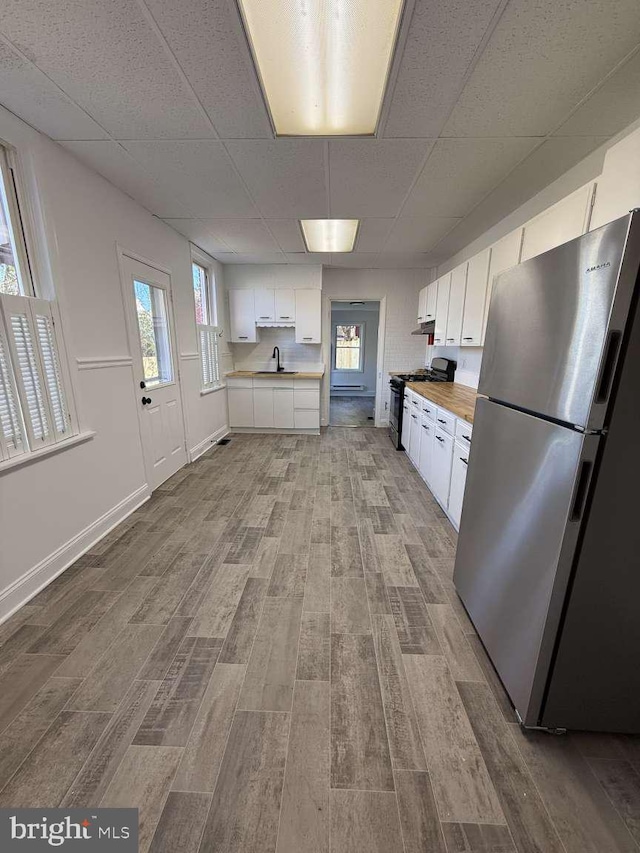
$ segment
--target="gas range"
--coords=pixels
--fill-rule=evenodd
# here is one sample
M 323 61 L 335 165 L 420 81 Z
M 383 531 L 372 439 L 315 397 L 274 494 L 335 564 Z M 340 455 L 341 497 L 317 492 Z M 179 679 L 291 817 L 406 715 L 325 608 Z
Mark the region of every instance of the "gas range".
M 452 360 L 439 357 L 433 357 L 430 369 L 420 372 L 399 374 L 390 378 L 389 433 L 392 441 L 397 450 L 404 449 L 401 440 L 403 405 L 405 382 L 453 382 L 457 362 Z

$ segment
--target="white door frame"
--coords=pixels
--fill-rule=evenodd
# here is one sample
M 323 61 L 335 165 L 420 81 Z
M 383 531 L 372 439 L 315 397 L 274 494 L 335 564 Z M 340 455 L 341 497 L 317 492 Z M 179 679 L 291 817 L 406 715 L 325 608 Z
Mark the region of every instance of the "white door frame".
M 160 264 L 156 261 L 124 247 L 116 242 L 117 259 L 121 288 L 122 304 L 125 317 L 126 335 L 131 361 L 131 370 L 132 388 L 137 416 L 140 445 L 147 484 L 150 493 L 153 489 L 153 475 L 148 469 L 147 455 L 144 450 L 144 436 L 138 389 L 136 387 L 135 364 L 134 360 L 139 353 L 131 351 L 132 341 L 138 339 L 139 330 L 132 326 L 133 319 L 130 315 L 129 306 L 130 293 L 128 279 L 125 268 L 125 258 L 140 262 L 168 276 L 171 281 L 167 302 L 167 309 L 170 315 L 170 329 L 172 354 L 174 373 L 180 398 L 182 414 L 183 439 L 188 465 L 189 453 L 187 446 L 187 429 L 184 390 L 181 379 L 179 342 L 174 308 L 173 291 L 174 278 L 171 269 Z
M 376 382 L 374 413 L 374 427 L 385 427 L 388 423 L 388 413 L 383 413 L 383 377 L 385 342 L 386 312 L 386 297 L 358 295 L 352 296 L 347 295 L 335 296 L 330 296 L 323 293 L 323 308 L 322 341 L 326 367 L 322 384 L 323 388 L 321 408 L 321 426 L 329 426 L 330 408 L 330 387 L 332 348 L 332 302 L 345 302 L 356 301 L 379 302 L 379 313 L 377 351 Z

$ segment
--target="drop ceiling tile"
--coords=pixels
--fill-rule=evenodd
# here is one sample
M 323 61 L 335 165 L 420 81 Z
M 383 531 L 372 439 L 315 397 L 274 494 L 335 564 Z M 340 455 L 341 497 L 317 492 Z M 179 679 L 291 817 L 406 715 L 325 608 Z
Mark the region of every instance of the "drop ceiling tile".
M 559 136 L 594 135 L 614 135 L 640 116 L 640 49 L 590 97 L 586 100 L 554 134 Z
M 116 138 L 207 137 L 214 135 L 210 123 L 202 113 L 137 3 L 125 0 L 49 0 L 44 8 L 41 0 L 8 0 L 3 5 L 2 32 L 14 43 L 73 100 L 84 109 Z
M 272 134 L 267 112 L 263 102 L 246 39 L 242 30 L 235 4 L 208 0 L 190 0 L 178 3 L 173 0 L 145 0 L 148 6 L 199 99 L 222 138 L 270 138 Z
M 60 143 L 86 165 L 100 174 L 117 187 L 151 212 L 160 217 L 189 217 L 189 212 L 176 198 L 171 189 L 144 170 L 118 143 L 111 141 L 69 141 Z
M 487 46 L 473 72 L 443 131 L 443 136 L 528 136 L 545 135 L 555 130 L 576 104 L 637 45 L 640 28 L 640 4 L 635 0 L 593 0 L 585 4 L 571 0 L 510 0 Z
M 215 231 L 215 222 L 207 222 L 197 219 L 165 218 L 162 220 L 204 251 L 210 254 L 217 252 L 228 252 L 233 250 L 226 243 Z
M 160 182 L 175 194 L 176 198 L 188 209 L 191 216 L 197 218 L 231 217 L 248 218 L 257 216 L 256 210 L 221 143 L 214 140 L 143 140 L 124 142 L 124 146 L 137 161 Z
M 604 137 L 554 137 L 546 141 L 527 158 L 455 228 L 451 230 L 435 248 L 439 259 L 448 259 L 555 180 L 606 141 Z
M 331 266 L 336 267 L 354 269 L 373 269 L 377 267 L 376 261 L 378 257 L 378 253 L 368 252 L 356 252 L 342 255 L 334 254 L 331 261 Z
M 328 215 L 324 165 L 324 142 L 317 140 L 276 139 L 272 140 L 233 140 L 226 143 L 228 150 L 245 181 L 252 196 L 264 218 L 322 218 Z
M 428 269 L 434 266 L 429 254 L 420 252 L 384 252 L 379 255 L 374 268 L 383 269 Z
M 442 139 L 437 142 L 426 164 L 403 209 L 403 215 L 414 216 L 443 216 L 462 217 L 504 178 L 539 142 L 539 138 L 514 138 L 510 139 Z
M 15 52 L 13 48 L 5 42 L 0 40 L 0 103 L 34 127 L 55 139 L 107 139 L 107 134 L 94 120 L 75 104 L 50 80 L 36 67 Z
M 417 0 L 393 93 L 391 105 L 383 132 L 383 137 L 437 137 L 458 96 L 470 64 L 496 11 L 501 4 L 500 0 L 474 0 L 471 14 L 468 0 Z
M 383 217 L 393 217 L 397 214 L 426 155 L 434 144 L 434 140 L 402 140 L 353 139 L 349 140 L 333 140 L 329 142 L 330 183 L 331 187 L 330 216 L 338 218 Z
M 384 244 L 389 234 L 394 223 L 394 219 L 388 218 L 383 219 L 365 219 L 361 221 L 357 235 L 355 247 L 356 251 L 354 254 L 363 253 L 378 253 Z
M 287 264 L 287 257 L 281 253 L 245 254 L 221 253 L 216 253 L 215 258 L 224 264 Z
M 202 224 L 209 225 L 232 252 L 248 254 L 254 254 L 279 252 L 279 247 L 261 220 L 257 219 L 251 220 L 230 220 L 216 219 Z
M 301 231 L 300 225 L 298 220 L 286 219 L 268 219 L 266 223 L 281 249 L 286 252 L 305 252 L 305 246 Z
M 445 217 L 413 217 L 401 215 L 396 221 L 383 250 L 383 254 L 404 252 L 415 253 L 422 253 L 427 252 L 453 227 L 461 220 L 457 218 Z
M 323 264 L 328 266 L 331 262 L 332 256 L 328 253 L 314 253 L 298 252 L 294 253 L 288 252 L 286 256 L 289 263 L 296 265 L 296 264 L 311 265 L 318 265 Z

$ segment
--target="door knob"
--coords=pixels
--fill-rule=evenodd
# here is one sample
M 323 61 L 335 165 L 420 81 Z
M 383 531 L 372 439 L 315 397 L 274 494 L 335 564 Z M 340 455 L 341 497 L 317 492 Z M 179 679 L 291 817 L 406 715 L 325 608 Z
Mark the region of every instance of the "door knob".
M 152 398 L 144 397 L 142 399 L 142 403 L 143 407 L 145 405 L 151 404 L 152 400 L 150 399 Z
M 146 383 L 143 379 L 141 382 L 140 380 L 140 387 L 141 389 L 145 389 L 146 387 Z

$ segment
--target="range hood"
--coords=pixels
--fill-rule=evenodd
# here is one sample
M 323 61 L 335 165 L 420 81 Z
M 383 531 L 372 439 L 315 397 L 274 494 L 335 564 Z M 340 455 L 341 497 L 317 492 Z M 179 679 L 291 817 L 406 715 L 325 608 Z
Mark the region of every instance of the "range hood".
M 435 330 L 435 320 L 430 320 L 432 321 L 422 323 L 415 329 L 410 334 L 416 336 L 434 334 Z

